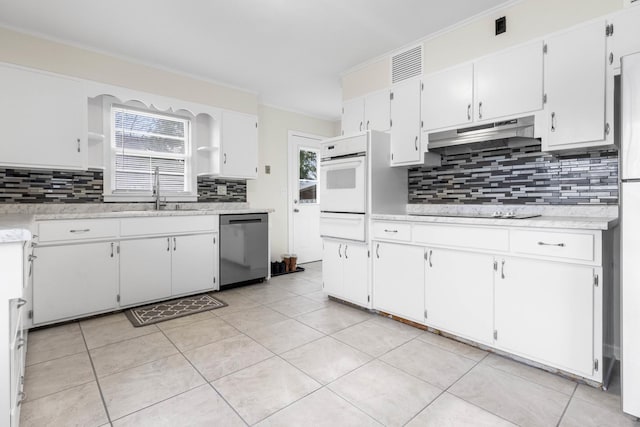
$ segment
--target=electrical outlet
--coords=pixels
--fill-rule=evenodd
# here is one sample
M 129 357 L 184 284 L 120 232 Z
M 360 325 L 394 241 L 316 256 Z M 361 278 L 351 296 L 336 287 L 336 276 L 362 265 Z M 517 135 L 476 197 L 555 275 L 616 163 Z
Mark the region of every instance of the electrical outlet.
M 221 185 L 217 185 L 217 187 L 216 191 L 217 195 L 227 195 L 227 186 L 223 184 Z

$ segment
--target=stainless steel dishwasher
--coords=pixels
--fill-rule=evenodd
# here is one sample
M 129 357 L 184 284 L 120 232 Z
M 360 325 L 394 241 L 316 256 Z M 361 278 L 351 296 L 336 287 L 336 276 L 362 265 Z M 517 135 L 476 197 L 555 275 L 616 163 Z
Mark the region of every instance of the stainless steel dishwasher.
M 220 215 L 220 284 L 221 288 L 262 281 L 267 277 L 269 264 L 268 253 L 268 214 L 263 213 L 259 214 L 226 214 Z

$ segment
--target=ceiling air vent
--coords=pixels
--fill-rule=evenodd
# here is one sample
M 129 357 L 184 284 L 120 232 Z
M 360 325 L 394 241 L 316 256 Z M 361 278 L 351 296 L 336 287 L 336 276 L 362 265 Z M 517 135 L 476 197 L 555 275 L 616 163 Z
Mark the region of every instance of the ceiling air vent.
M 391 73 L 392 77 L 392 84 L 394 84 L 410 78 L 422 75 L 422 44 L 419 45 L 392 56 L 392 65 L 391 63 L 392 71 Z

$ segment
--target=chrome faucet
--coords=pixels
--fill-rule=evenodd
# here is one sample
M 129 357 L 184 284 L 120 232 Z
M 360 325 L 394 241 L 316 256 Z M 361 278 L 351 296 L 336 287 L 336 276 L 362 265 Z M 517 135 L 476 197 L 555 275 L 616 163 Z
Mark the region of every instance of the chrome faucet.
M 154 178 L 153 193 L 155 197 L 155 210 L 159 210 L 163 207 L 165 207 L 167 203 L 165 202 L 161 202 L 160 193 L 160 178 L 159 167 L 156 166 L 154 169 Z

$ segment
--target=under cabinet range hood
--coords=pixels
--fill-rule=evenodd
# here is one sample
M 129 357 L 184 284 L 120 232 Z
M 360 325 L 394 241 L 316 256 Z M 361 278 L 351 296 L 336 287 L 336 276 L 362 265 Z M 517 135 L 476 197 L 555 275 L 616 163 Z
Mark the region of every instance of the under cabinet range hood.
M 535 116 L 527 116 L 527 117 L 473 126 L 464 128 L 432 133 L 429 135 L 428 150 L 434 149 L 472 143 L 512 138 L 534 138 L 534 130 Z

